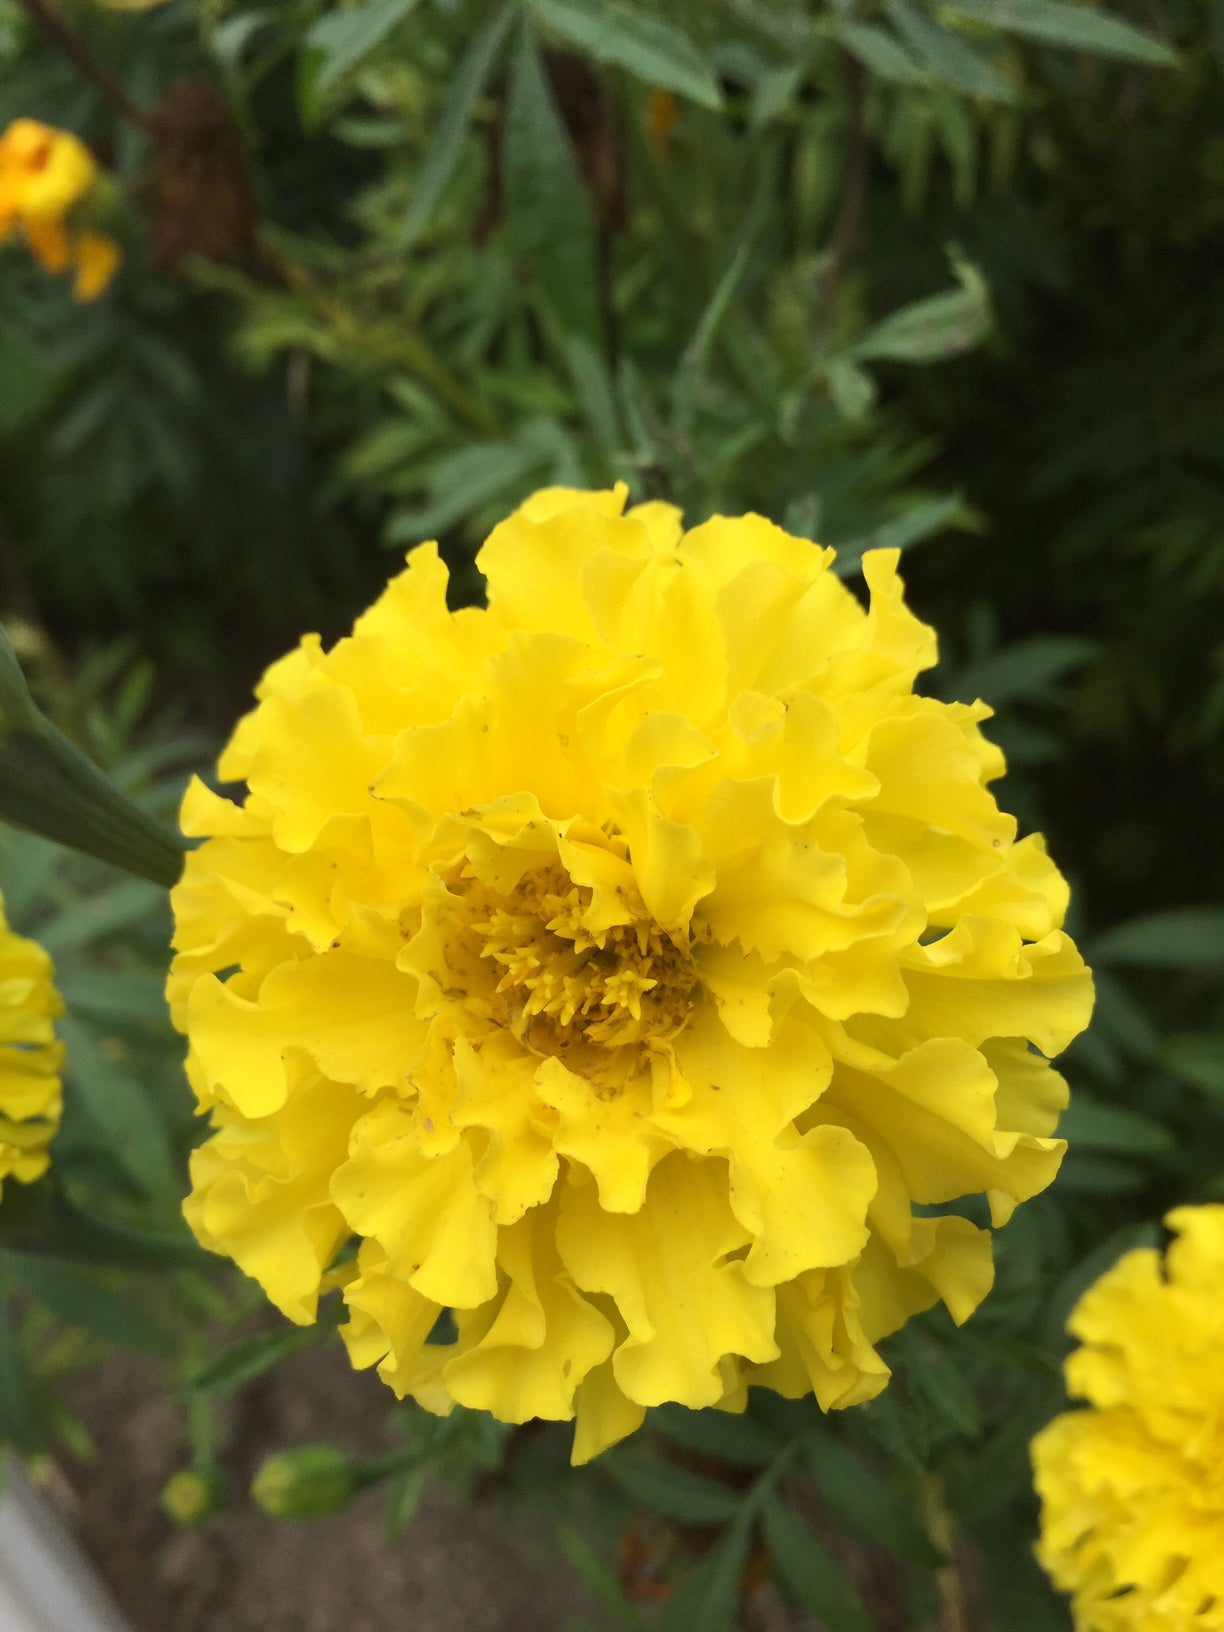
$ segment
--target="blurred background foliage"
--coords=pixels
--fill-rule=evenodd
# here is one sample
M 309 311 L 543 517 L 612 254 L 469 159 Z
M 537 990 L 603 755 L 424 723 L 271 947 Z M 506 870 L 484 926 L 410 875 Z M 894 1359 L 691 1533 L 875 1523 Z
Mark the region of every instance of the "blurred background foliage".
M 138 10 L 66 0 L 53 13 L 77 42 L 70 56 L 47 36 L 47 0 L 0 0 L 0 127 L 22 114 L 74 129 L 119 177 L 125 266 L 108 294 L 83 307 L 12 245 L 0 250 L 0 587 L 6 622 L 50 714 L 152 809 L 170 810 L 183 775 L 229 727 L 262 667 L 310 627 L 335 639 L 416 541 L 440 538 L 459 604 L 480 594 L 471 556 L 490 525 L 536 486 L 611 484 L 683 504 L 690 520 L 752 508 L 840 550 L 839 571 L 878 543 L 907 546 L 911 603 L 941 630 L 940 694 L 991 700 L 1010 766 L 1001 800 L 1045 832 L 1075 888 L 1075 930 L 1101 977 L 1097 1020 L 1069 1057 L 1072 1150 L 1055 1191 L 1028 1204 L 998 1238 L 999 1287 L 964 1334 L 928 1316 L 891 1345 L 898 1381 L 874 1405 L 823 1424 L 808 1406 L 757 1398 L 743 1420 L 654 1412 L 652 1432 L 579 1477 L 564 1471 L 563 1435 L 514 1437 L 506 1488 L 554 1489 L 575 1520 L 565 1545 L 615 1621 L 717 1632 L 763 1584 L 834 1632 L 935 1624 L 1039 1632 L 1067 1621 L 1033 1564 L 1027 1439 L 1061 1404 L 1062 1322 L 1079 1291 L 1177 1202 L 1224 1196 L 1224 603 L 1224 0 L 1161 0 L 1110 9 L 1042 0 L 273 0 L 178 0 Z M 90 1343 L 124 1340 L 166 1352 L 205 1486 L 215 1471 L 210 1405 L 310 1338 L 285 1327 L 224 1339 L 256 1306 L 245 1288 L 204 1274 L 176 1223 L 193 1120 L 159 998 L 168 921 L 158 891 L 13 835 L 3 885 L 12 920 L 58 958 L 72 1064 L 51 1215 L 22 1222 L 5 1196 L 2 1274 L 23 1339 L 0 1369 L 1 1427 L 27 1451 L 72 1434 L 49 1384 Z M 446 1425 L 404 1413 L 405 1449 L 350 1481 L 388 1480 L 392 1521 L 408 1517 L 429 1469 L 488 1473 L 506 1454 L 505 1436 L 460 1413 Z M 107 1218 L 113 1247 L 80 1261 L 81 1216 Z M 150 1293 L 148 1273 L 173 1261 L 174 1304 Z

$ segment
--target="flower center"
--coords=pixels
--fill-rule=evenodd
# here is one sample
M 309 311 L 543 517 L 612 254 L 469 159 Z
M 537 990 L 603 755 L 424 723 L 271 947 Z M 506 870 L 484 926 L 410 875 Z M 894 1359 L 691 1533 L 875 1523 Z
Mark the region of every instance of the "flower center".
M 688 1021 L 696 975 L 688 950 L 650 918 L 639 898 L 628 903 L 633 921 L 593 931 L 586 923 L 593 891 L 575 884 L 558 863 L 528 872 L 510 894 L 503 894 L 470 877 L 459 881 L 468 911 L 466 926 L 481 960 L 491 964 L 494 981 L 490 1012 L 535 1053 L 564 1055 L 574 1048 L 606 1050 L 651 1048 L 674 1036 Z

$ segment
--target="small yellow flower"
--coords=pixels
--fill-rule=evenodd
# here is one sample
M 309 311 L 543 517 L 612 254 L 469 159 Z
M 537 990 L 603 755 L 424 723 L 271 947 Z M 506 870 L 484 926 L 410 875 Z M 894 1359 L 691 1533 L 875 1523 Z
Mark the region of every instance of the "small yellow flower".
M 122 260 L 119 247 L 111 238 L 92 229 L 73 224 L 73 214 L 98 183 L 98 168 L 88 149 L 76 136 L 29 119 L 18 119 L 0 137 L 0 243 L 19 225 L 32 252 L 45 270 L 54 274 L 75 270 L 74 295 L 81 302 L 93 299 L 104 290 Z
M 914 696 L 914 676 L 935 662 L 935 637 L 905 609 L 894 550 L 867 555 L 870 611 L 831 573 L 833 555 L 754 516 L 714 519 L 687 533 L 670 505 L 625 506 L 616 492 L 541 491 L 494 531 L 477 560 L 488 581 L 487 609 L 447 610 L 445 568 L 428 544 L 330 653 L 312 636 L 270 669 L 218 768 L 250 791 L 239 806 L 193 783 L 182 808 L 185 831 L 204 836 L 173 895 L 178 933 L 168 995 L 189 1042 L 188 1073 L 215 1132 L 194 1157 L 187 1215 L 201 1242 L 234 1258 L 294 1321 L 311 1321 L 327 1266 L 351 1237 L 360 1248 L 343 1273 L 351 1357 L 433 1410 L 479 1406 L 505 1421 L 576 1418 L 578 1460 L 632 1431 L 658 1402 L 742 1409 L 751 1383 L 840 1407 L 874 1396 L 889 1377 L 874 1343 L 939 1298 L 963 1321 L 992 1280 L 990 1233 L 934 1206 L 985 1191 L 996 1224 L 1055 1176 L 1065 1084 L 1047 1063 L 1088 1021 L 1091 979 L 1061 926 L 1068 892 L 1037 836 L 1021 839 L 985 787 L 1004 761 L 978 730 L 989 709 Z M 450 1309 L 457 1336 L 437 1341 L 439 1315 Z
M 1060 1588 L 1072 1594 L 1077 1632 L 1221 1632 L 1224 1627 L 1224 1205 L 1176 1208 L 1165 1221 L 1178 1234 L 1164 1258 L 1152 1248 L 1129 1252 L 1084 1295 L 1070 1318 L 1069 1331 L 1082 1342 L 1065 1366 L 1069 1393 L 1087 1400 L 1090 1408 L 1058 1416 L 1033 1442 L 1036 1485 L 1043 1504 L 1039 1559 Z
M 656 87 L 648 92 L 643 128 L 647 140 L 659 157 L 665 159 L 670 156 L 672 145 L 672 130 L 680 117 L 681 109 L 677 98 L 669 91 Z
M 60 1069 L 64 1050 L 54 1037 L 53 1021 L 64 1009 L 53 984 L 50 958 L 40 946 L 9 931 L 0 899 L 0 1186 L 6 1176 L 27 1183 L 39 1178 L 49 1166 L 48 1145 L 58 1126 L 61 1109 Z

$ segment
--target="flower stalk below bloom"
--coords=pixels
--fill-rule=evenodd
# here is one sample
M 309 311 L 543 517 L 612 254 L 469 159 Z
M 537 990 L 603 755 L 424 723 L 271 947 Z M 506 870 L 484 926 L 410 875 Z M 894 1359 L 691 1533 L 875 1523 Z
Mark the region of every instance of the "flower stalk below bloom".
M 0 818 L 169 888 L 180 875 L 185 846 L 179 836 L 124 795 L 95 764 L 43 715 L 34 703 L 8 638 L 0 629 Z

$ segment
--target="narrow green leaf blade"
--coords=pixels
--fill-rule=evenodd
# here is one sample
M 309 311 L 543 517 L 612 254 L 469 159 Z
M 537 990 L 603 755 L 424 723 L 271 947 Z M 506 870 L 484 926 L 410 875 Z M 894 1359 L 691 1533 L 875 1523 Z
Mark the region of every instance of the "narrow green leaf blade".
M 529 0 L 531 9 L 539 19 L 577 49 L 601 61 L 624 68 L 648 84 L 673 91 L 715 111 L 722 106 L 722 95 L 711 65 L 699 47 L 685 32 L 659 15 L 646 14 L 620 0 Z
M 882 548 L 905 549 L 932 536 L 956 515 L 964 511 L 964 500 L 960 494 L 952 494 L 921 502 L 870 533 L 834 544 L 837 552 L 833 570 L 839 577 L 848 577 L 861 568 L 862 558 L 867 551 Z
M 457 67 L 440 114 L 432 142 L 421 167 L 409 209 L 399 233 L 398 249 L 409 250 L 424 230 L 458 163 L 474 109 L 494 68 L 517 9 L 508 2 L 475 33 Z
M 1058 1126 L 1058 1136 L 1066 1139 L 1073 1150 L 1150 1156 L 1166 1153 L 1175 1147 L 1174 1136 L 1163 1124 L 1129 1108 L 1107 1104 L 1079 1090 L 1074 1095 Z
M 50 1309 L 61 1320 L 92 1332 L 113 1344 L 160 1354 L 170 1352 L 174 1346 L 170 1335 L 127 1299 L 114 1292 L 87 1273 L 44 1259 L 13 1252 L 10 1262 L 14 1278 L 27 1294 Z
M 622 1453 L 605 1456 L 603 1465 L 629 1495 L 651 1509 L 667 1516 L 694 1523 L 716 1523 L 731 1519 L 740 1508 L 741 1496 L 727 1486 L 672 1464 L 641 1455 Z
M 869 70 L 884 79 L 906 84 L 926 84 L 930 76 L 923 64 L 888 30 L 873 24 L 843 21 L 836 24 L 835 33 L 842 45 Z
M 599 348 L 603 337 L 597 297 L 595 231 L 591 208 L 574 153 L 531 31 L 525 27 L 514 55 L 504 137 L 503 168 L 507 226 L 513 247 L 527 266 L 544 305 L 563 331 L 580 334 Z
M 165 911 L 165 889 L 137 878 L 118 882 L 101 892 L 72 902 L 53 917 L 39 924 L 37 931 L 39 941 L 57 962 L 72 953 L 123 933 L 153 914 Z
M 185 1387 L 190 1392 L 208 1397 L 226 1396 L 243 1384 L 269 1370 L 291 1354 L 315 1341 L 319 1334 L 317 1326 L 289 1326 L 239 1340 L 202 1367 L 187 1380 Z
M 1003 703 L 1026 698 L 1039 699 L 1074 669 L 1092 660 L 1099 651 L 1099 643 L 1084 637 L 1065 635 L 1032 636 L 1008 646 L 965 668 L 956 676 L 950 691 L 952 700 L 972 702 L 980 697 L 996 707 Z
M 1177 1076 L 1215 1098 L 1224 1099 L 1224 1035 L 1185 1033 L 1170 1037 L 1163 1051 L 1162 1063 Z
M 827 1430 L 817 1429 L 805 1437 L 804 1457 L 821 1495 L 833 1513 L 860 1539 L 881 1544 L 900 1557 L 929 1568 L 941 1562 L 914 1507 L 855 1450 Z
M 320 96 L 360 63 L 384 40 L 394 27 L 419 4 L 419 0 L 367 0 L 356 8 L 331 10 L 317 19 L 306 34 L 305 44 L 319 53 L 321 59 L 313 83 L 314 95 Z
M 777 1438 L 748 1414 L 735 1414 L 718 1410 L 691 1410 L 674 1403 L 654 1409 L 650 1420 L 672 1439 L 689 1449 L 747 1466 L 765 1466 L 779 1454 L 781 1446 Z
M 8 1441 L 24 1454 L 32 1454 L 43 1448 L 46 1434 L 33 1383 L 21 1341 L 6 1298 L 0 1298 L 0 1441 Z
M 977 345 L 989 329 L 991 313 L 988 289 L 979 271 L 970 263 L 955 258 L 953 265 L 962 287 L 925 298 L 894 311 L 871 328 L 851 349 L 849 355 L 860 361 L 870 359 L 915 363 L 935 361 L 958 355 Z
M 667 1602 L 656 1624 L 656 1632 L 733 1632 L 741 1623 L 742 1578 L 755 1517 L 752 1505 L 743 1503 L 734 1522 L 692 1573 Z
M 125 971 L 87 968 L 67 970 L 58 976 L 59 989 L 69 1012 L 88 1015 L 104 1024 L 124 1024 L 165 1027 L 167 1019 L 163 976 L 141 970 Z
M 1001 102 L 1015 102 L 1017 93 L 997 74 L 983 54 L 955 32 L 936 23 L 907 0 L 885 0 L 890 20 L 909 46 L 937 79 L 970 96 Z
M 1177 909 L 1146 915 L 1118 926 L 1098 937 L 1091 945 L 1090 962 L 1094 964 L 1119 964 L 1146 967 L 1180 968 L 1198 966 L 1224 969 L 1224 907 L 1203 906 Z
M 1103 11 L 1058 0 L 948 0 L 947 9 L 1000 29 L 1068 49 L 1079 50 L 1155 66 L 1176 66 L 1179 60 L 1177 53 L 1158 39 Z
M 181 1194 L 181 1183 L 164 1122 L 139 1079 L 103 1050 L 100 1039 L 89 1024 L 69 1014 L 58 1023 L 66 1047 L 68 1092 L 75 1092 L 108 1151 L 114 1155 L 137 1186 L 150 1195 L 174 1198 Z
M 784 1584 L 803 1608 L 816 1617 L 831 1632 L 872 1632 L 872 1626 L 858 1593 L 844 1571 L 778 1493 L 772 1491 L 766 1499 L 762 1514 L 764 1534 L 772 1553 L 775 1566 Z

